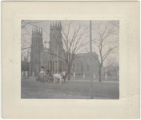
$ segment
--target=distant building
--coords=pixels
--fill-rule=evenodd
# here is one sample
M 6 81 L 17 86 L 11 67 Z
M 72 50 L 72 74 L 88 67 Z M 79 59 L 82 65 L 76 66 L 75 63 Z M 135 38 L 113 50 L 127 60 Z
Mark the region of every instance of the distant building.
M 50 27 L 50 37 L 49 48 L 44 48 L 43 45 L 42 35 L 42 31 L 38 29 L 32 31 L 32 36 L 31 55 L 31 72 L 35 74 L 36 76 L 39 73 L 41 66 L 44 66 L 46 70 L 48 70 L 52 73 L 63 72 L 61 71 L 66 71 L 66 66 L 64 60 L 63 61 L 65 51 L 63 48 L 62 35 L 61 30 L 62 32 L 62 27 L 60 22 L 49 25 L 51 26 Z M 71 72 L 72 76 L 81 77 L 88 77 L 91 69 L 94 76 L 97 77 L 98 73 L 98 65 L 99 65 L 98 61 L 98 57 L 96 53 L 91 53 L 93 54 L 91 58 L 89 53 L 79 53 L 81 54 L 77 54 L 77 56 L 74 61 L 72 66 L 72 70 Z
M 82 78 L 82 77 L 84 78 L 88 78 L 90 75 L 91 72 L 93 74 L 93 78 L 98 78 L 98 72 L 99 68 L 98 64 L 99 66 L 98 58 L 97 54 L 93 52 L 91 57 L 90 53 L 79 53 L 74 61 L 72 71 L 73 69 L 73 74 L 74 72 L 77 78 Z

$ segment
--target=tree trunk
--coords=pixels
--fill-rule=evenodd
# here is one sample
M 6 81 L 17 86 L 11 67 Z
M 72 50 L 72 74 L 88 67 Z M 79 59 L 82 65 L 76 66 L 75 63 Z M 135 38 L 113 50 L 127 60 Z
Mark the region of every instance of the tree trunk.
M 67 77 L 68 75 L 68 79 L 69 81 L 71 76 L 70 73 L 71 75 L 70 70 L 71 72 L 70 68 L 71 70 L 70 66 L 68 66 Z
M 99 69 L 99 82 L 103 81 L 102 80 L 102 64 L 100 64 Z
M 69 81 L 71 78 L 71 71 L 72 67 L 72 63 L 71 61 L 68 65 L 67 70 L 67 77 Z

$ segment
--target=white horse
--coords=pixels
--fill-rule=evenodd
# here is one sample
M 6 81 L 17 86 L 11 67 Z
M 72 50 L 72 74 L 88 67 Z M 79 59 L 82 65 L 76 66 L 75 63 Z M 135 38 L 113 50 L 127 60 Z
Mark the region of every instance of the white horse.
M 59 82 L 60 84 L 63 83 L 64 80 L 63 79 L 62 75 L 58 73 L 54 73 L 56 74 L 53 74 L 53 82 L 55 83 Z

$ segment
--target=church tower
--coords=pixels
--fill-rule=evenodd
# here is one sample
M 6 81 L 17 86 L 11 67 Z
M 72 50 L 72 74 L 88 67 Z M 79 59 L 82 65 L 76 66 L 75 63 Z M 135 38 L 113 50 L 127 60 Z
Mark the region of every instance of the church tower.
M 62 26 L 60 21 L 54 21 L 56 22 L 52 22 L 50 25 L 50 38 L 49 49 L 51 54 L 53 54 L 51 57 L 50 66 L 51 64 L 51 69 L 52 73 L 55 73 L 62 72 L 62 60 L 59 58 L 63 57 L 63 51 L 64 53 L 62 38 L 62 32 L 61 34 L 62 30 Z
M 62 39 L 62 35 L 61 30 L 62 32 L 62 27 L 61 22 L 52 22 L 50 25 L 50 47 L 49 45 L 51 52 L 52 52 L 57 54 L 58 50 L 62 49 L 63 47 Z
M 42 32 L 42 29 L 38 28 L 34 29 L 32 31 L 32 37 L 31 52 L 31 73 L 37 76 L 40 71 L 40 66 L 41 68 L 40 63 L 40 55 L 43 48 Z

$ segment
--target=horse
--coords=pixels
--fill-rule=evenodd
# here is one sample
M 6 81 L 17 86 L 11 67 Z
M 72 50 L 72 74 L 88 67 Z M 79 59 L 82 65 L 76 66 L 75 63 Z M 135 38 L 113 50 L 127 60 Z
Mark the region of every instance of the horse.
M 53 74 L 53 82 L 55 83 L 59 82 L 60 84 L 63 83 L 63 78 L 61 74 L 57 73 Z
M 60 73 L 57 73 L 53 74 L 53 79 L 54 83 L 59 82 L 60 84 L 64 82 L 65 82 L 66 78 L 66 74 L 67 75 L 65 71 L 64 71 Z

